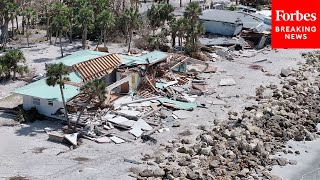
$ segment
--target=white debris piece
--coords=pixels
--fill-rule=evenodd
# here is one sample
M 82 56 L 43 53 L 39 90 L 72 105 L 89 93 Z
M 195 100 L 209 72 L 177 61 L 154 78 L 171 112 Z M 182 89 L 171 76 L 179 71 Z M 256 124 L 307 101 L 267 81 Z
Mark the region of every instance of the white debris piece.
M 123 143 L 126 141 L 122 139 L 115 136 L 113 136 L 109 138 L 113 141 L 113 142 L 117 144 Z
M 142 132 L 141 128 L 137 127 L 135 127 L 133 128 L 128 132 L 134 135 L 136 137 L 140 137 L 142 135 L 143 131 Z
M 95 141 L 99 143 L 107 143 L 111 142 L 110 138 L 106 137 L 99 137 L 101 138 L 97 138 Z
M 65 137 L 69 142 L 76 146 L 77 144 L 77 139 L 78 133 L 75 133 L 71 134 L 66 134 Z
M 133 101 L 133 100 L 131 96 L 124 96 L 122 97 L 117 99 L 113 102 L 114 106 L 113 104 L 114 107 L 119 107 L 123 104 L 129 103 Z
M 53 131 L 54 131 L 54 129 L 49 127 L 45 127 L 44 130 L 46 133 Z
M 213 105 L 226 105 L 226 102 L 222 100 L 216 99 L 214 100 L 206 103 Z
M 113 118 L 117 115 L 111 114 L 107 114 L 101 118 L 103 119 L 101 120 L 108 120 Z
M 172 114 L 172 117 L 175 119 L 179 119 L 176 115 Z
M 113 123 L 115 124 L 122 125 L 128 127 L 130 127 L 134 125 L 135 122 L 136 124 L 136 121 L 130 120 L 126 118 L 121 116 L 117 116 L 117 117 L 110 119 L 108 121 Z
M 104 125 L 103 128 L 107 130 L 111 130 L 111 129 L 108 125 Z
M 144 107 L 148 107 L 152 104 L 151 103 L 150 101 L 144 101 L 146 102 L 141 102 L 141 106 Z
M 124 122 L 123 122 L 120 124 L 128 127 L 132 127 L 136 122 L 137 121 L 129 120 Z
M 197 97 L 199 96 L 195 95 L 191 95 L 191 96 L 185 93 L 182 93 L 183 97 L 184 98 L 189 102 L 195 102 Z
M 167 132 L 171 130 L 168 128 L 161 128 L 163 129 L 159 129 L 158 132 L 162 133 L 163 132 L 167 131 Z
M 188 111 L 182 110 L 176 110 L 178 111 L 174 111 L 173 114 L 174 115 L 179 119 L 184 119 L 192 117 L 192 113 Z
M 178 83 L 178 81 L 171 81 L 163 85 L 164 88 L 166 88 L 173 85 Z
M 108 121 L 116 124 L 120 124 L 124 122 L 130 120 L 122 116 L 117 116 L 117 117 L 110 119 L 108 119 Z
M 219 85 L 222 86 L 231 86 L 236 85 L 236 83 L 234 79 L 230 78 L 224 78 L 226 79 L 221 79 Z
M 141 107 L 141 103 L 132 103 L 127 105 L 130 107 Z
M 132 129 L 136 128 L 140 128 L 140 129 L 148 131 L 153 129 L 149 124 L 142 119 L 140 119 L 137 121 L 136 122 L 132 127 Z
M 126 115 L 131 116 L 135 117 L 133 116 L 138 116 L 141 112 L 140 111 L 130 110 L 120 110 L 116 112 Z

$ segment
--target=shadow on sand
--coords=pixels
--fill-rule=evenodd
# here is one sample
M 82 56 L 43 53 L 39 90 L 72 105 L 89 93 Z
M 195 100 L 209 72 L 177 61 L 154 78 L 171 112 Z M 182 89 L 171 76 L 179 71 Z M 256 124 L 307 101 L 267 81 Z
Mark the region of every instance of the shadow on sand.
M 39 133 L 45 133 L 44 128 L 48 127 L 52 129 L 58 129 L 62 127 L 62 125 L 57 122 L 55 122 L 47 120 L 38 120 L 32 123 L 29 123 L 25 124 L 20 128 L 16 130 L 15 134 L 16 134 L 19 136 L 34 136 Z
M 54 59 L 46 58 L 41 58 L 33 60 L 33 62 L 38 63 L 42 63 L 51 61 Z

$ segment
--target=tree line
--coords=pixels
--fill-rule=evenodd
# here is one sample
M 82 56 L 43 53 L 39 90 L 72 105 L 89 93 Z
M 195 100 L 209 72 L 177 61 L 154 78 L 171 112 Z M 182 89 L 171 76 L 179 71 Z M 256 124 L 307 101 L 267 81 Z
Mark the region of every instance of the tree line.
M 159 49 L 161 45 L 168 43 L 168 36 L 171 36 L 171 43 L 174 48 L 177 41 L 180 46 L 184 46 L 187 52 L 195 52 L 197 49 L 197 40 L 200 35 L 204 33 L 204 28 L 199 20 L 199 16 L 202 12 L 198 3 L 194 2 L 189 3 L 183 17 L 179 18 L 173 16 L 174 7 L 167 1 L 159 1 L 153 4 L 151 8 L 147 11 L 147 19 L 143 20 L 139 10 L 141 3 L 139 0 L 130 0 L 130 4 L 129 2 L 122 0 L 42 0 L 36 1 L 26 0 L 2 0 L 0 3 L 0 25 L 2 33 L 0 37 L 0 44 L 6 47 L 9 38 L 13 37 L 17 34 L 23 34 L 26 38 L 29 47 L 30 28 L 34 26 L 40 26 L 45 28 L 47 41 L 52 45 L 53 37 L 59 40 L 61 55 L 63 57 L 63 46 L 62 42 L 63 38 L 68 39 L 71 44 L 76 39 L 81 39 L 83 49 L 88 48 L 86 43 L 88 39 L 97 42 L 97 46 L 103 44 L 105 48 L 109 38 L 121 35 L 128 46 L 128 51 L 130 51 L 134 33 L 139 35 L 139 30 L 148 28 L 152 31 L 148 38 L 148 44 L 155 49 Z M 22 23 L 20 28 L 18 22 L 18 16 L 22 16 Z M 9 33 L 9 27 L 11 23 L 11 33 Z

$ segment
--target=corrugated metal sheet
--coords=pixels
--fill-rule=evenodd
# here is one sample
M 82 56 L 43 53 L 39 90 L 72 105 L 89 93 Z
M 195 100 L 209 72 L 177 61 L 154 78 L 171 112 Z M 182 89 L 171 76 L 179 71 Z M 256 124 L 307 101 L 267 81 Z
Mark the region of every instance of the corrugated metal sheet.
M 153 51 L 146 54 L 140 56 L 136 56 L 120 55 L 122 59 L 122 65 L 128 66 L 143 65 L 152 65 L 157 63 L 163 61 L 169 57 L 169 54 L 165 53 L 166 52 L 157 51 Z
M 110 54 L 108 53 L 96 51 L 86 50 L 83 50 L 75 52 L 70 55 L 66 56 L 63 58 L 57 61 L 58 64 L 60 62 L 68 66 L 72 66 L 79 63 L 92 59 L 108 55 Z
M 110 73 L 120 64 L 121 60 L 119 56 L 115 54 L 110 54 L 105 56 L 104 56 L 93 59 L 83 62 L 76 64 L 73 66 L 74 70 L 80 74 L 82 79 L 84 82 L 99 78 L 105 75 Z

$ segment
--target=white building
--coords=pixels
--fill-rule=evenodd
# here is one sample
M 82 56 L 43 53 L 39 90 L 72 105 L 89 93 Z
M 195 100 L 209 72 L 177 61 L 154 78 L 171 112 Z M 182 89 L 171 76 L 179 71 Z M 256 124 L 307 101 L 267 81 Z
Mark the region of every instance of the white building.
M 58 61 L 70 67 L 74 70 L 69 75 L 70 81 L 65 83 L 65 86 L 63 90 L 66 102 L 70 100 L 80 93 L 80 88 L 83 83 L 96 79 L 102 78 L 106 80 L 107 85 L 113 83 L 116 79 L 115 69 L 120 63 L 121 59 L 117 55 L 108 53 L 94 51 L 84 50 L 65 57 Z M 64 109 L 61 96 L 59 85 L 53 87 L 46 84 L 46 80 L 45 78 L 29 84 L 16 90 L 15 93 L 23 96 L 23 107 L 26 111 L 34 107 L 42 114 L 46 116 L 51 117 L 57 118 L 58 115 L 63 115 Z

